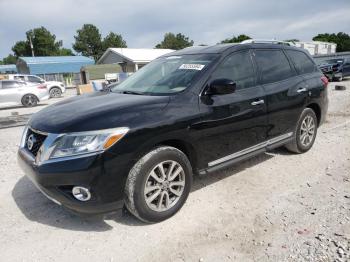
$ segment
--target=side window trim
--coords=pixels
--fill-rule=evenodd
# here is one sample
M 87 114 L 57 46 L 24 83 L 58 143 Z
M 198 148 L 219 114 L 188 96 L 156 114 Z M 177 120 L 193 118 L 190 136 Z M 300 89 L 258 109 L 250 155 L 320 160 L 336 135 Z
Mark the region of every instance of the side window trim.
M 294 63 L 287 53 L 285 49 L 282 49 L 283 52 L 289 63 L 291 67 L 294 71 L 295 75 L 297 76 L 301 75 L 298 71 L 295 64 Z
M 267 85 L 277 83 L 279 83 L 287 81 L 287 80 L 295 77 L 299 75 L 294 67 L 294 66 L 289 59 L 289 58 L 285 53 L 283 48 L 278 49 L 270 48 L 253 48 L 252 50 L 254 63 L 257 69 L 257 77 L 258 75 L 257 85 L 262 85 L 260 86 Z M 285 56 L 291 68 L 295 74 L 294 75 L 287 78 L 281 80 L 268 83 L 262 83 L 262 74 L 261 70 L 260 70 L 257 62 L 255 57 L 256 53 L 254 52 L 259 50 L 277 50 L 282 51 L 282 52 Z
M 310 57 L 303 52 L 298 50 L 290 49 L 288 49 L 286 50 L 284 50 L 285 54 L 290 62 L 293 66 L 294 67 L 297 74 L 297 75 L 301 76 L 315 73 L 316 71 L 317 73 L 318 67 L 312 59 L 310 59 Z M 297 66 L 293 61 L 289 54 L 288 53 L 287 51 L 288 50 L 292 51 L 297 52 L 304 54 L 307 58 L 314 66 L 315 70 L 313 72 L 309 72 L 305 73 L 301 72 L 298 71 Z
M 254 85 L 251 86 L 247 88 L 237 89 L 236 93 L 237 92 L 251 88 L 253 88 L 259 85 L 258 83 L 258 79 L 257 74 L 258 74 L 258 70 L 253 59 L 252 54 L 252 50 L 251 48 L 247 49 L 249 48 L 241 50 L 236 50 L 228 54 L 220 60 L 212 72 L 207 82 L 214 80 L 213 77 L 214 72 L 228 59 L 233 55 L 243 52 L 247 52 L 251 63 L 254 75 Z M 203 89 L 201 93 L 205 90 Z

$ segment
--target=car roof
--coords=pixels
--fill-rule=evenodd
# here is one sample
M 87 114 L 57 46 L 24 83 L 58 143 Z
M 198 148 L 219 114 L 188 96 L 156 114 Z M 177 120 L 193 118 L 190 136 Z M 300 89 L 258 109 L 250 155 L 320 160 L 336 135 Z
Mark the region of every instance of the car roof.
M 175 56 L 179 55 L 202 54 L 221 54 L 230 49 L 231 49 L 231 51 L 247 49 L 248 48 L 257 48 L 280 49 L 289 49 L 301 51 L 305 52 L 305 50 L 301 48 L 286 45 L 282 44 L 257 43 L 249 43 L 245 44 L 235 43 L 232 43 L 228 44 L 220 44 L 209 46 L 198 46 L 188 47 L 168 54 L 161 56 L 164 57 Z

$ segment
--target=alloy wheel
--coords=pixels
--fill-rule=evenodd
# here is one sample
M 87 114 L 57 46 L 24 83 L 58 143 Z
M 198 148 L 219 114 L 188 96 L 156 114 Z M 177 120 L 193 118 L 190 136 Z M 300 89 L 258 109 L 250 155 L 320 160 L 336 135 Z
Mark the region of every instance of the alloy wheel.
M 32 106 L 36 104 L 36 97 L 33 95 L 26 95 L 24 98 L 24 102 L 25 106 Z
M 300 143 L 305 147 L 307 147 L 312 143 L 315 133 L 316 126 L 314 118 L 309 115 L 307 115 L 304 119 L 301 125 L 300 130 Z
M 172 207 L 178 202 L 182 195 L 185 187 L 185 174 L 184 170 L 181 165 L 177 162 L 172 160 L 167 160 L 169 161 L 164 161 L 155 166 L 148 175 L 144 188 L 144 195 L 145 201 L 148 207 L 154 211 L 161 212 L 169 210 Z
M 61 96 L 61 92 L 60 89 L 56 88 L 52 88 L 50 91 L 50 96 L 56 98 L 60 97 Z

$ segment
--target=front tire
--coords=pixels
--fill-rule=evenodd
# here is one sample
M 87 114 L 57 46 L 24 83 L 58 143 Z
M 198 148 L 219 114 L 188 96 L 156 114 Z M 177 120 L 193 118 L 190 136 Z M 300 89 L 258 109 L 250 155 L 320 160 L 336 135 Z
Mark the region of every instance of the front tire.
M 162 146 L 155 149 L 144 155 L 133 167 L 130 171 L 127 180 L 125 190 L 125 203 L 128 210 L 135 216 L 141 220 L 148 223 L 160 222 L 172 216 L 181 209 L 189 194 L 192 183 L 192 170 L 190 162 L 184 153 L 174 147 Z
M 51 88 L 49 92 L 50 94 L 50 98 L 58 98 L 62 96 L 62 92 L 60 88 L 56 87 L 52 87 L 54 88 Z
M 285 146 L 289 151 L 300 154 L 306 152 L 311 149 L 314 143 L 317 133 L 318 120 L 315 113 L 311 108 L 307 108 L 303 110 L 298 121 L 297 126 L 295 130 L 293 135 L 293 139 L 290 143 L 285 145 Z
M 35 95 L 31 94 L 27 94 L 23 96 L 21 101 L 23 106 L 28 107 L 32 107 L 36 106 L 38 102 L 38 98 Z

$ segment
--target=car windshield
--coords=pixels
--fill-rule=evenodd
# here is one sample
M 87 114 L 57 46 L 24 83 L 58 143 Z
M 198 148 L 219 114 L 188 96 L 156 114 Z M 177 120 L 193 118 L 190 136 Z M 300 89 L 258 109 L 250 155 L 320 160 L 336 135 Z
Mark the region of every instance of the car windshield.
M 217 54 L 198 54 L 194 55 L 170 56 L 156 59 L 129 77 L 121 83 L 111 88 L 112 92 L 133 94 L 150 95 L 165 95 L 177 93 L 183 91 L 191 85 L 197 76 L 213 62 L 218 56 Z
M 341 63 L 345 62 L 341 59 L 329 59 L 331 60 L 327 60 L 323 63 L 329 64 Z

